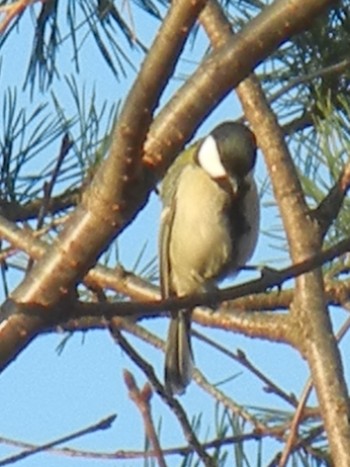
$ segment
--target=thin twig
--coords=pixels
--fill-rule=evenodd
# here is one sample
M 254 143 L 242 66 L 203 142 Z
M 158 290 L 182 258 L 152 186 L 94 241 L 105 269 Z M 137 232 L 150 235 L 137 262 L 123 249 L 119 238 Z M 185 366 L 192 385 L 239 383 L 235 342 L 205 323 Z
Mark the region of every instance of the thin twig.
M 203 389 L 218 402 L 221 404 L 233 414 L 237 415 L 242 419 L 254 426 L 255 430 L 259 432 L 265 432 L 269 431 L 267 426 L 256 418 L 250 413 L 242 406 L 229 397 L 222 391 L 207 380 L 203 374 L 197 369 L 193 369 L 193 378 L 199 386 Z
M 206 343 L 216 349 L 220 352 L 231 358 L 239 363 L 246 368 L 256 376 L 267 385 L 269 391 L 274 393 L 280 397 L 285 401 L 294 407 L 298 404 L 295 396 L 288 394 L 257 368 L 250 362 L 243 351 L 239 350 L 235 353 L 207 336 L 195 330 L 192 330 L 192 334 L 200 340 Z
M 153 451 L 160 467 L 166 467 L 166 465 L 164 457 L 154 425 L 151 412 L 150 404 L 150 400 L 152 396 L 152 389 L 149 383 L 146 383 L 141 391 L 138 389 L 134 376 L 128 371 L 124 369 L 124 381 L 129 391 L 130 398 L 138 408 L 140 412 L 144 422 L 146 436 L 147 436 L 153 448 Z
M 81 450 L 69 448 L 53 448 L 48 450 L 50 453 L 68 457 L 75 457 L 104 460 L 119 460 L 138 459 L 151 458 L 156 456 L 156 453 L 152 450 L 146 451 L 124 450 L 119 450 L 111 452 L 101 452 Z M 253 431 L 245 434 L 230 436 L 218 439 L 214 439 L 203 443 L 203 447 L 206 449 L 218 448 L 224 446 L 255 440 L 253 441 L 260 440 L 271 435 L 262 432 L 260 433 Z M 163 449 L 163 454 L 167 456 L 172 455 L 180 455 L 185 456 L 193 452 L 193 446 L 182 446 Z M 24 442 L 3 437 L 0 437 L 0 442 L 7 445 L 30 449 L 34 449 L 37 447 L 30 443 Z
M 44 195 L 42 199 L 42 205 L 38 213 L 36 230 L 39 231 L 43 227 L 45 216 L 47 215 L 53 192 L 54 186 L 58 178 L 64 160 L 73 144 L 73 143 L 70 139 L 68 134 L 65 134 L 62 139 L 61 144 L 60 150 L 49 182 L 45 182 L 43 188 Z M 27 272 L 29 272 L 33 264 L 33 261 L 30 257 L 27 268 Z
M 284 86 L 276 92 L 270 96 L 269 95 L 268 101 L 270 105 L 292 89 L 300 84 L 304 84 L 317 78 L 325 77 L 330 75 L 337 74 L 337 76 L 341 76 L 341 73 L 347 70 L 350 66 L 350 59 L 346 58 L 336 63 L 318 70 L 316 70 L 305 75 L 296 77 L 297 78 L 292 79 Z
M 42 200 L 42 205 L 39 211 L 37 221 L 37 230 L 40 230 L 43 224 L 46 215 L 48 211 L 51 200 L 53 190 L 56 182 L 60 173 L 60 170 L 65 159 L 67 155 L 73 144 L 67 133 L 62 138 L 60 150 L 52 173 L 50 181 L 44 185 L 44 196 Z
M 197 367 L 193 373 L 193 380 L 208 394 L 212 396 L 226 408 L 254 426 L 256 430 L 263 432 L 269 431 L 268 427 L 261 422 L 252 415 L 243 407 L 236 403 L 233 399 L 229 397 L 209 383 L 201 371 Z M 163 351 L 164 353 L 165 344 L 163 340 L 162 340 L 139 325 L 133 323 L 128 320 L 119 320 L 114 323 L 118 325 L 118 327 L 123 329 L 147 343 Z M 192 330 L 193 335 L 198 336 L 197 332 Z
M 23 451 L 20 453 L 6 458 L 0 461 L 0 465 L 1 467 L 24 459 L 32 455 L 45 451 L 63 443 L 68 442 L 81 437 L 101 430 L 105 430 L 110 428 L 117 416 L 113 414 L 90 426 L 74 433 L 63 437 L 53 441 L 40 446 L 35 447 L 31 449 Z
M 154 301 L 160 298 L 159 290 L 156 286 L 126 270 L 120 265 L 113 269 L 101 265 L 97 265 L 92 269 L 84 279 L 87 286 L 105 288 L 127 296 L 139 302 Z M 8 241 L 14 248 L 25 252 L 34 259 L 39 259 L 50 245 L 37 237 L 37 233 L 27 228 L 23 229 L 18 226 L 4 217 L 0 215 L 0 238 Z M 264 293 L 252 295 L 254 291 L 244 297 L 235 299 L 234 308 L 241 310 L 253 310 L 265 311 L 288 308 L 293 297 L 293 289 L 275 292 Z M 325 288 L 328 301 L 334 304 L 339 304 L 344 301 L 344 297 L 349 295 L 350 284 L 346 281 L 339 282 L 331 281 L 325 281 Z M 340 249 L 339 256 L 345 251 Z M 328 261 L 325 257 L 323 263 Z M 333 260 L 336 256 L 328 259 Z M 336 244 L 333 248 L 337 248 Z M 309 270 L 313 270 L 311 266 Z
M 333 246 L 319 253 L 296 264 L 278 270 L 266 269 L 261 278 L 252 280 L 245 283 L 208 293 L 200 293 L 185 297 L 176 297 L 162 300 L 114 303 L 105 303 L 101 304 L 101 309 L 94 311 L 97 305 L 86 303 L 77 303 L 76 315 L 72 314 L 72 317 L 79 317 L 79 313 L 93 314 L 103 314 L 108 318 L 115 316 L 135 316 L 139 315 L 146 316 L 153 313 L 156 314 L 164 310 L 173 311 L 179 310 L 185 308 L 193 308 L 197 306 L 208 306 L 212 305 L 213 301 L 218 303 L 239 298 L 252 294 L 264 292 L 275 287 L 280 288 L 285 281 L 292 279 L 320 267 L 324 264 L 349 251 L 350 251 L 350 237 L 337 243 Z M 251 313 L 241 314 L 247 319 Z M 226 307 L 227 316 L 230 313 L 229 306 Z
M 173 411 L 180 423 L 186 438 L 189 443 L 193 448 L 199 457 L 206 466 L 214 466 L 213 460 L 206 452 L 202 445 L 197 438 L 189 422 L 185 411 L 179 402 L 173 397 L 166 392 L 163 386 L 158 379 L 151 365 L 138 354 L 135 350 L 122 335 L 119 329 L 115 326 L 112 326 L 111 332 L 116 341 L 138 367 L 144 372 L 154 389 L 166 405 Z

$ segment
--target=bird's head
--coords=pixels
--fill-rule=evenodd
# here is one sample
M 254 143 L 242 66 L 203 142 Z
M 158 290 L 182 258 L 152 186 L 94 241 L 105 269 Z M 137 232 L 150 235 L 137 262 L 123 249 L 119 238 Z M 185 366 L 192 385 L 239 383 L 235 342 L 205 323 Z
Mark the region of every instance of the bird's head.
M 255 165 L 257 148 L 255 136 L 249 128 L 242 124 L 234 122 L 224 122 L 216 127 L 209 135 L 202 140 L 198 148 L 197 157 L 198 163 L 208 174 L 212 178 L 217 180 L 228 178 L 235 180 L 239 184 L 251 172 Z

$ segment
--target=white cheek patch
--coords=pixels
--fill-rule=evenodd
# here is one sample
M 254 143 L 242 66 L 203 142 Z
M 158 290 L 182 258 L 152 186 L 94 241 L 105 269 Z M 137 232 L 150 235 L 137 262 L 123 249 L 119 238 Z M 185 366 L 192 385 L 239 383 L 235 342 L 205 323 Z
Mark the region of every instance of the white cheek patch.
M 215 139 L 210 135 L 205 138 L 198 151 L 198 160 L 201 167 L 207 172 L 209 176 L 213 178 L 217 178 L 226 177 L 227 173 L 221 161 L 217 145 Z

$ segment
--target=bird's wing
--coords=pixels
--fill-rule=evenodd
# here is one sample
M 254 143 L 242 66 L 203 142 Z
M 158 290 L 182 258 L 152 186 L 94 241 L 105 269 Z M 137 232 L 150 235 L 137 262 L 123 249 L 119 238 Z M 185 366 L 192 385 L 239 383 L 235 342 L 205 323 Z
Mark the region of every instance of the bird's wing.
M 171 281 L 170 277 L 171 273 L 171 268 L 169 254 L 171 234 L 173 221 L 175 213 L 175 198 L 174 196 L 172 203 L 164 208 L 161 217 L 161 222 L 159 240 L 159 256 L 160 260 L 159 265 L 161 293 L 162 298 L 168 298 L 171 294 Z
M 185 167 L 194 162 L 193 161 L 198 144 L 195 143 L 180 154 L 168 170 L 161 185 L 160 195 L 164 206 L 162 211 L 159 238 L 159 256 L 160 282 L 162 298 L 166 298 L 174 294 L 171 288 L 171 268 L 169 252 L 173 222 L 176 210 L 176 192 L 179 179 Z

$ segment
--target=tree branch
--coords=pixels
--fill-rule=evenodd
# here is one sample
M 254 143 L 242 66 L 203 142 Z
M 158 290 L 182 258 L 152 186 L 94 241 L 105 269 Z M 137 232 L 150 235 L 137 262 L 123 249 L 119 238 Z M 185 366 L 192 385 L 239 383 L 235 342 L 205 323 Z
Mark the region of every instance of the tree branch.
M 296 282 L 296 290 L 291 309 L 292 320 L 289 324 L 294 332 L 295 342 L 300 351 L 307 357 L 311 370 L 335 463 L 340 466 L 350 465 L 350 427 L 349 423 L 350 409 L 340 356 L 332 331 L 331 323 L 326 307 L 323 286 L 322 274 L 319 269 L 299 276 Z M 240 84 L 237 91 L 247 118 L 250 122 L 257 137 L 258 143 L 264 154 L 267 167 L 269 171 L 275 196 L 285 229 L 292 259 L 297 262 L 318 254 L 321 244 L 322 233 L 310 216 L 296 171 L 281 130 L 257 79 L 253 76 Z M 221 42 L 229 42 L 230 31 L 226 25 L 226 19 L 220 12 L 217 4 L 212 0 L 203 14 L 208 13 L 207 21 L 221 38 Z M 309 1 L 308 5 L 316 3 L 316 1 Z
M 66 436 L 43 445 L 37 446 L 27 449 L 23 451 L 18 454 L 8 457 L 0 461 L 0 466 L 8 465 L 24 459 L 32 455 L 51 449 L 56 446 L 73 440 L 86 435 L 93 433 L 97 431 L 109 429 L 113 423 L 116 418 L 116 415 L 112 415 L 88 427 Z
M 219 102 L 274 50 L 295 34 L 299 33 L 308 26 L 313 19 L 328 7 L 334 4 L 334 0 L 310 0 L 306 2 L 302 0 L 280 0 L 265 7 L 262 12 L 247 24 L 238 34 L 224 41 L 205 59 L 192 76 L 179 90 L 158 115 L 152 126 L 145 145 L 145 161 L 152 165 L 160 163 L 161 169 L 168 166 L 185 142 L 189 141 L 202 121 Z
M 124 370 L 124 381 L 128 388 L 130 397 L 139 410 L 144 422 L 146 436 L 149 440 L 154 452 L 156 458 L 160 467 L 166 467 L 164 456 L 160 444 L 154 425 L 151 412 L 150 404 L 150 400 L 152 396 L 152 390 L 150 384 L 146 383 L 141 391 L 137 387 L 135 379 L 129 371 Z
M 142 146 L 152 118 L 152 114 L 162 92 L 170 77 L 188 34 L 206 0 L 192 1 L 180 0 L 172 4 L 152 47 L 141 68 L 138 78 L 129 94 L 116 127 L 109 156 L 96 173 L 92 183 L 84 195 L 81 203 L 76 209 L 55 242 L 41 260 L 37 262 L 22 282 L 11 294 L 12 302 L 4 305 L 6 312 L 0 326 L 0 369 L 2 369 L 25 347 L 41 328 L 44 319 L 22 315 L 15 303 L 37 304 L 37 308 L 46 309 L 44 314 L 50 314 L 50 307 L 69 294 L 71 289 L 83 277 L 102 251 L 126 223 L 126 213 L 132 211 L 131 218 L 147 200 L 151 183 L 146 184 L 142 181 L 146 174 L 142 171 L 141 164 Z M 142 195 L 135 196 L 135 187 L 139 182 Z M 128 208 L 125 212 L 126 200 L 128 200 Z M 157 69 L 157 79 L 153 78 Z
M 206 452 L 197 438 L 188 420 L 185 412 L 180 403 L 172 396 L 168 395 L 164 388 L 156 376 L 152 366 L 143 359 L 126 340 L 115 325 L 111 330 L 112 334 L 119 345 L 139 368 L 143 371 L 157 393 L 166 405 L 171 409 L 178 419 L 184 432 L 184 434 L 188 442 L 193 448 L 205 466 L 214 466 L 213 460 Z

